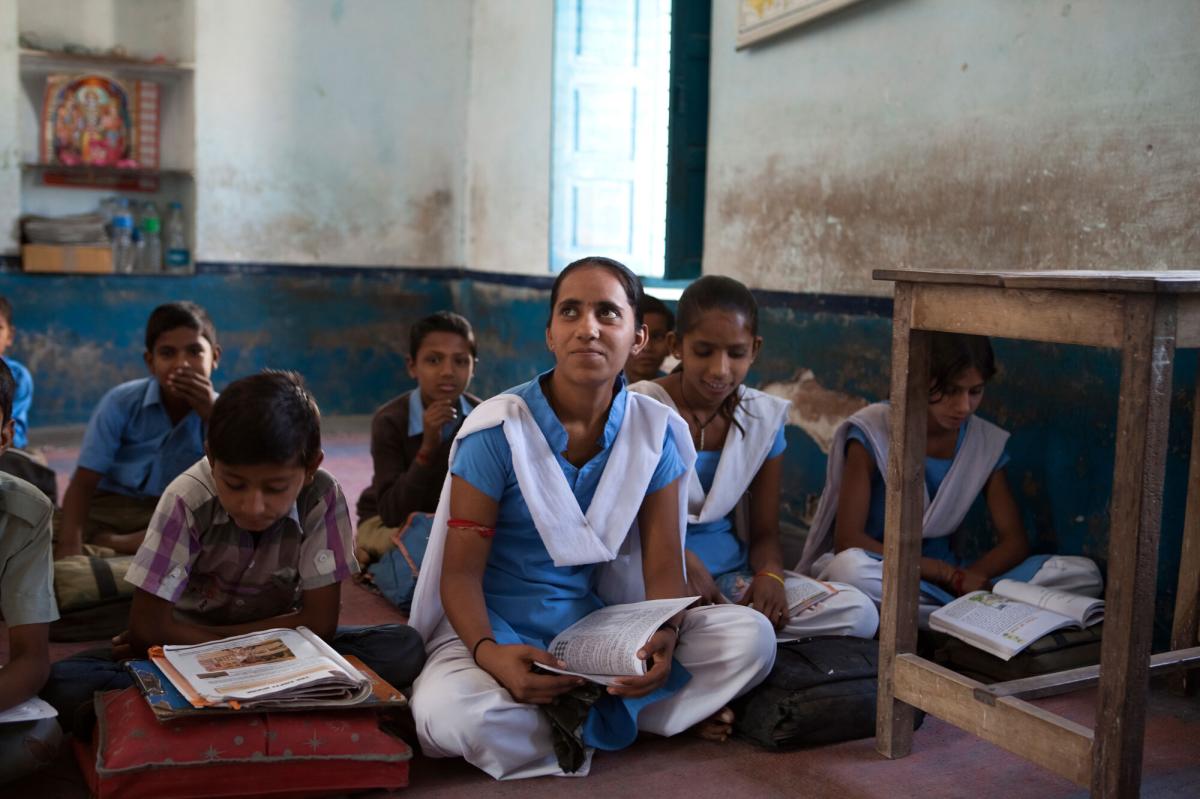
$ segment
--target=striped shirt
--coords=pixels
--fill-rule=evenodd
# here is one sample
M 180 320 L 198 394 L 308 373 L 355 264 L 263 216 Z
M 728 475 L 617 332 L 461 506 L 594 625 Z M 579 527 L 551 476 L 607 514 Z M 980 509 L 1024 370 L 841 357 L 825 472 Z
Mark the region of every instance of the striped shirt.
M 318 469 L 311 484 L 303 487 L 291 512 L 265 531 L 251 533 L 236 525 L 219 501 L 208 459 L 202 459 L 174 480 L 164 491 L 143 541 L 125 578 L 131 584 L 174 604 L 183 617 L 197 624 L 228 625 L 256 621 L 290 612 L 300 606 L 301 592 L 337 583 L 358 572 L 353 529 L 341 488 L 329 473 Z

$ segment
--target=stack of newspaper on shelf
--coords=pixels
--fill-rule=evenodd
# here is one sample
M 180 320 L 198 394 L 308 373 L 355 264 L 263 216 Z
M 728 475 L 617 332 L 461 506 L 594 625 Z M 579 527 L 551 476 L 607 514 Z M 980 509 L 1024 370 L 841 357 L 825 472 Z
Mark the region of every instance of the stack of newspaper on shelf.
M 102 215 L 93 213 L 58 217 L 27 215 L 21 218 L 22 231 L 26 242 L 33 244 L 90 245 L 108 246 L 109 241 L 105 226 L 105 219 Z
M 945 633 L 1007 661 L 1043 636 L 1060 629 L 1085 629 L 1101 622 L 1104 615 L 1104 601 L 1013 580 L 1000 580 L 991 591 L 975 591 L 958 598 L 930 615 L 931 630 Z
M 372 699 L 373 681 L 308 629 L 302 626 L 294 629 L 273 629 L 196 645 L 154 647 L 150 652 L 150 663 L 193 708 L 276 709 L 325 707 L 336 708 L 358 705 Z M 135 666 L 135 675 L 153 707 L 155 687 L 164 694 L 166 687 L 137 675 Z

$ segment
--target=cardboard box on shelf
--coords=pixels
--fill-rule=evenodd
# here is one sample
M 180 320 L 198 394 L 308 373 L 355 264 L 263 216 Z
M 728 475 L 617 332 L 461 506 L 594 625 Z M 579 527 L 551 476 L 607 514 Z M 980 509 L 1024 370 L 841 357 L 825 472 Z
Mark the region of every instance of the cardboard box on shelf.
M 104 246 L 25 244 L 22 248 L 22 269 L 26 272 L 55 273 L 109 274 L 114 272 L 111 248 Z

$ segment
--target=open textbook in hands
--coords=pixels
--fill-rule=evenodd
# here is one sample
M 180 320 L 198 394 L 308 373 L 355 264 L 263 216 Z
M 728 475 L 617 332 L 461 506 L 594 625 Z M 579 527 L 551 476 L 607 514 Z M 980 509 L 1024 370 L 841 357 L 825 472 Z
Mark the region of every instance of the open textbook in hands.
M 193 707 L 265 709 L 320 705 L 330 707 L 352 706 L 367 701 L 372 695 L 372 681 L 315 634 L 302 626 L 294 629 L 272 629 L 195 645 L 171 645 L 150 649 L 150 660 Z
M 537 664 L 548 671 L 580 677 L 604 685 L 612 685 L 617 677 L 642 676 L 646 670 L 646 661 L 638 658 L 637 653 L 662 624 L 699 599 L 699 596 L 653 600 L 634 603 L 613 605 L 596 610 L 563 631 L 552 640 L 548 652 L 568 666 L 564 669 Z
M 1038 639 L 1057 630 L 1067 628 L 1084 629 L 1103 621 L 1105 601 L 1011 580 L 1000 580 L 991 592 L 981 591 L 972 592 L 933 612 L 930 617 L 930 629 L 951 635 L 975 647 L 1007 661 Z
M 785 588 L 789 611 L 789 615 L 794 616 L 804 610 L 838 593 L 838 589 L 832 585 L 806 576 L 793 573 L 787 573 L 785 583 Z

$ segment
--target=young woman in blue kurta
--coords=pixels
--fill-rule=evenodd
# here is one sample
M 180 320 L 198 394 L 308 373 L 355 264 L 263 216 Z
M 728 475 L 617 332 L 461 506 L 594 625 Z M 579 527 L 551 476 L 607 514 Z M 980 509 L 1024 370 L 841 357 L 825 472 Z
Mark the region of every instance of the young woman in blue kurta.
M 920 563 L 923 611 L 974 590 L 986 589 L 1001 579 L 1009 579 L 1096 596 L 1103 586 L 1096 565 L 1086 558 L 1030 554 L 1030 545 L 1004 469 L 1010 458 L 1001 445 L 1008 435 L 976 415 L 987 382 L 996 372 L 991 343 L 984 337 L 936 332 L 932 340 L 929 408 L 927 418 L 925 481 L 929 499 L 936 502 L 951 469 L 964 455 L 964 442 L 976 426 L 999 443 L 989 446 L 987 460 L 973 465 L 997 536 L 994 545 L 975 561 L 962 560 L 952 549 L 952 535 L 925 532 Z M 845 439 L 845 458 L 833 527 L 833 549 L 840 554 L 823 568 L 822 576 L 850 581 L 877 598 L 885 511 L 884 460 L 871 442 L 870 432 L 855 425 L 855 418 L 873 419 L 872 410 L 887 406 L 870 406 L 849 420 Z M 964 497 L 963 512 L 976 497 Z
M 683 565 L 683 484 L 694 456 L 683 421 L 666 406 L 626 391 L 620 369 L 645 341 L 646 330 L 636 317 L 640 283 L 626 268 L 605 258 L 589 258 L 566 267 L 554 286 L 546 340 L 556 368 L 477 407 L 460 433 L 425 565 L 438 575 L 432 582 L 423 571 L 413 608 L 413 623 L 425 636 L 429 660 L 414 686 L 413 713 L 422 747 L 429 757 L 461 756 L 498 779 L 561 773 L 567 766 L 556 757 L 549 717 L 535 708 L 583 684 L 580 678 L 544 673 L 535 664 L 562 666 L 544 649 L 556 634 L 607 602 L 689 596 Z M 619 678 L 589 711 L 580 728 L 585 747 L 616 749 L 632 743 L 639 730 L 670 736 L 693 727 L 708 737 L 727 737 L 732 716 L 725 704 L 767 677 L 775 657 L 774 634 L 765 619 L 747 608 L 724 605 L 683 611 L 649 637 L 638 655 L 648 663 L 643 676 Z M 600 591 L 614 576 L 625 591 Z M 640 539 L 640 559 L 623 547 Z
M 708 603 L 741 602 L 762 613 L 784 638 L 818 635 L 874 636 L 878 624 L 878 611 L 868 598 L 849 584 L 835 584 L 838 593 L 792 617 L 786 591 L 798 589 L 804 578 L 783 569 L 779 526 L 785 426 L 789 402 L 745 386 L 743 382 L 761 347 L 763 338 L 758 334 L 756 300 L 742 283 L 727 277 L 708 275 L 692 283 L 680 298 L 677 329 L 671 334 L 671 348 L 680 365 L 673 374 L 633 387 L 679 409 L 688 424 L 697 451 L 696 480 L 692 482 L 686 541 L 689 583 Z M 734 507 L 748 495 L 745 530 L 734 530 Z
M 519 701 L 542 703 L 582 683 L 580 679 L 534 672 L 534 663 L 558 664 L 544 649 L 553 636 L 603 604 L 596 593 L 596 565 L 555 567 L 533 522 L 513 472 L 511 453 L 502 428 L 496 427 L 469 435 L 460 442 L 451 466 L 450 516 L 495 529 L 492 538 L 458 527 L 447 536 L 441 588 L 442 603 L 453 627 L 479 664 Z M 556 368 L 511 391 L 524 399 L 583 511 L 587 511 L 623 420 L 627 399 L 621 370 L 629 354 L 645 344 L 646 332 L 637 315 L 636 290 L 616 270 L 585 264 L 564 275 L 556 285 L 546 341 L 556 360 Z M 686 471 L 668 431 L 657 468 L 645 492 L 638 520 L 642 540 L 646 594 L 649 599 L 686 596 L 679 539 L 678 480 Z M 668 682 L 677 631 L 665 626 L 648 641 L 642 654 L 651 666 L 643 677 L 622 678 L 608 690 L 613 697 L 654 700 Z M 605 724 L 621 728 L 614 736 L 594 728 L 586 743 L 613 749 L 628 744 L 636 734 L 636 707 L 623 721 L 617 708 L 609 708 Z

